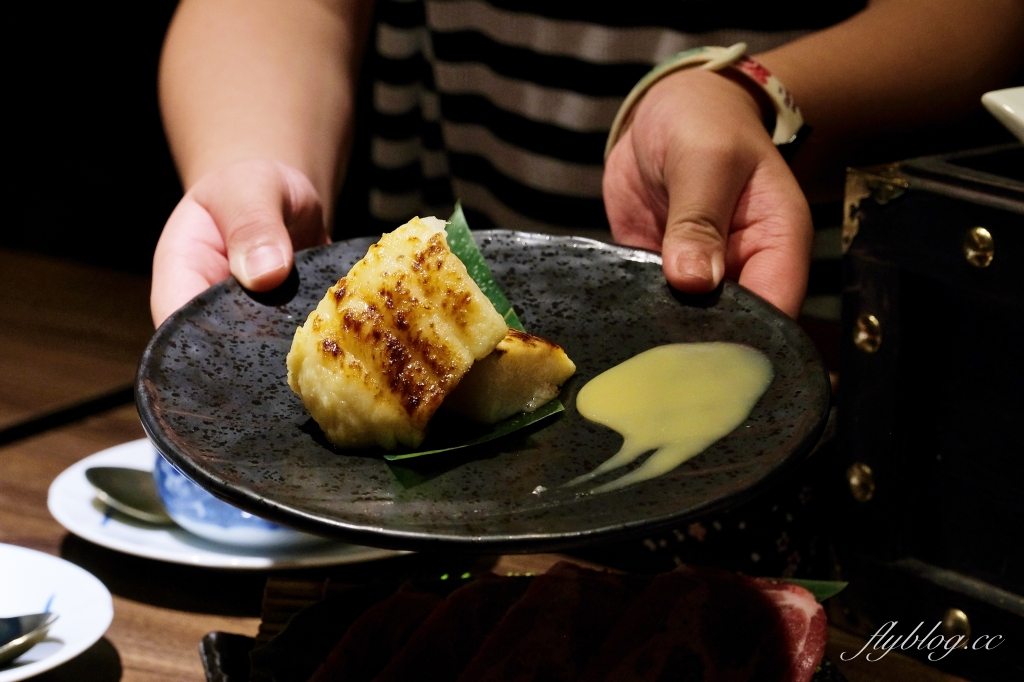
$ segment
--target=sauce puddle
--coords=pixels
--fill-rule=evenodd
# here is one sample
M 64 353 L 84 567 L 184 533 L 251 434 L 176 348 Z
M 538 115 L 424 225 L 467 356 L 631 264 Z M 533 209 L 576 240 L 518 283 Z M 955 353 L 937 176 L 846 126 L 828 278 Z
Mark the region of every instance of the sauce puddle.
M 664 345 L 644 352 L 600 374 L 585 385 L 576 396 L 576 408 L 587 419 L 604 425 L 622 434 L 624 442 L 619 452 L 591 472 L 570 481 L 567 485 L 574 486 L 631 463 L 644 453 L 654 451 L 640 467 L 627 474 L 593 489 L 591 493 L 607 492 L 656 477 L 674 469 L 741 425 L 772 382 L 773 372 L 769 358 L 749 346 L 731 343 L 714 342 Z

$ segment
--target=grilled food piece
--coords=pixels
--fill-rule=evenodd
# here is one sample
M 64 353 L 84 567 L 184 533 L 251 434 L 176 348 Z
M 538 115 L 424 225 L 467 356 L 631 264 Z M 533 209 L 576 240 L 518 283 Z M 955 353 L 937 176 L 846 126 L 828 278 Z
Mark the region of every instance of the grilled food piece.
M 476 362 L 444 403 L 445 407 L 483 423 L 495 423 L 517 413 L 533 411 L 556 397 L 560 387 L 575 371 L 575 366 L 561 347 L 539 337 L 509 328 L 506 336 L 488 356 Z
M 400 444 L 416 447 L 423 441 L 430 418 L 475 361 L 488 355 L 505 336 L 508 326 L 470 276 L 462 262 L 448 250 L 444 222 L 433 218 L 415 219 L 384 236 L 326 295 L 296 333 L 287 359 L 288 382 L 332 443 L 342 447 L 380 446 L 392 450 Z

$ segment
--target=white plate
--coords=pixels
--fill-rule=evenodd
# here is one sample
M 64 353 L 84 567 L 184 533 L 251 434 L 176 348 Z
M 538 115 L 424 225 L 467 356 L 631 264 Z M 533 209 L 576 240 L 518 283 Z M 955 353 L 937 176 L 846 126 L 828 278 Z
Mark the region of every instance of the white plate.
M 288 569 L 362 562 L 404 554 L 396 551 L 338 543 L 327 543 L 312 547 L 275 550 L 243 548 L 218 544 L 195 536 L 178 527 L 156 527 L 141 523 L 112 510 L 96 500 L 93 488 L 85 478 L 85 469 L 95 466 L 120 466 L 151 471 L 154 465 L 154 450 L 147 439 L 140 439 L 104 450 L 79 461 L 60 474 L 49 487 L 48 508 L 56 520 L 74 534 L 98 545 L 133 555 L 175 563 L 220 568 L 245 569 Z
M 47 638 L 7 666 L 0 669 L 0 682 L 22 680 L 55 667 L 80 654 L 103 636 L 112 620 L 113 612 L 111 595 L 98 579 L 77 566 L 54 556 L 17 546 L 0 544 L 0 618 L 51 611 L 59 615 L 50 629 Z
M 983 95 L 981 100 L 984 106 L 1012 133 L 1024 143 L 1024 86 L 994 91 L 988 92 Z

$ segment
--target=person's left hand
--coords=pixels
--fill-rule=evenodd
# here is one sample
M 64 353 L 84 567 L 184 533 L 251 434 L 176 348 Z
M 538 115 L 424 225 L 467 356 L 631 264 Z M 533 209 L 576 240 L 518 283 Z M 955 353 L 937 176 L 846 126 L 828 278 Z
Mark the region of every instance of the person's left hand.
M 662 251 L 664 274 L 672 286 L 687 293 L 705 293 L 717 287 L 723 276 L 736 280 L 793 317 L 798 314 L 806 289 L 813 232 L 808 204 L 797 182 L 765 130 L 759 105 L 745 87 L 722 75 L 705 70 L 691 69 L 669 75 L 649 90 L 636 107 L 634 119 L 607 158 L 603 180 L 604 202 L 614 238 L 619 243 Z

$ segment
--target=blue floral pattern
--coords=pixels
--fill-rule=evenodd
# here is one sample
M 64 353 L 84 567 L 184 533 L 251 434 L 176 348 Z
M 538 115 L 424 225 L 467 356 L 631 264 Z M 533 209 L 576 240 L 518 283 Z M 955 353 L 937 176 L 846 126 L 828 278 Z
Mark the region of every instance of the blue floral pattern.
M 233 528 L 242 527 L 266 530 L 282 529 L 282 527 L 234 507 L 218 499 L 195 484 L 158 453 L 154 470 L 154 479 L 159 493 L 170 516 L 175 519 L 183 518 L 194 523 L 215 525 L 224 528 Z

